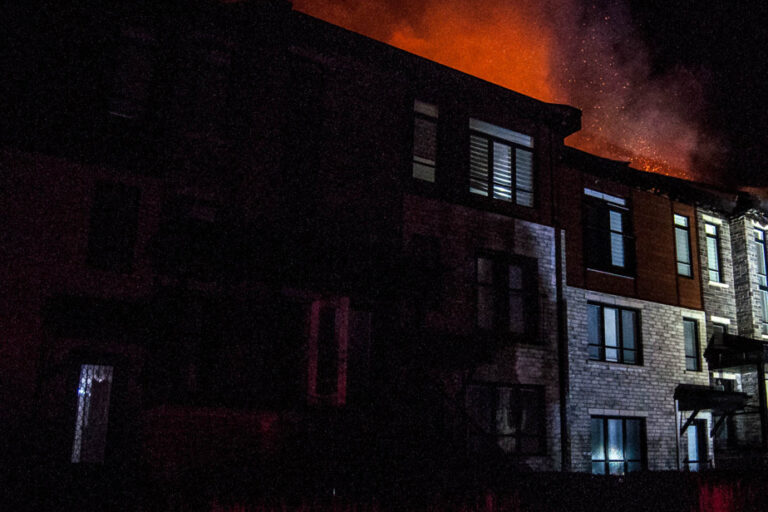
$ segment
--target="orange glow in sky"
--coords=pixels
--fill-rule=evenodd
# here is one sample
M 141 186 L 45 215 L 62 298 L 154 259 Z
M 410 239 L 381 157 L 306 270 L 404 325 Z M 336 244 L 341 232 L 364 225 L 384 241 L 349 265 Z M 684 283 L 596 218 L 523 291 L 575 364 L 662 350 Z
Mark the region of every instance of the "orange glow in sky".
M 586 7 L 575 0 L 424 0 L 417 2 L 406 0 L 293 0 L 294 9 L 513 90 L 547 102 L 570 104 L 583 110 L 582 131 L 568 138 L 567 144 L 609 158 L 628 161 L 636 168 L 689 179 L 700 178 L 693 169 L 693 159 L 707 143 L 696 122 L 699 95 L 694 78 L 684 73 L 652 78 L 643 42 L 632 35 L 631 18 L 621 1 L 611 12 L 597 11 L 594 5 Z

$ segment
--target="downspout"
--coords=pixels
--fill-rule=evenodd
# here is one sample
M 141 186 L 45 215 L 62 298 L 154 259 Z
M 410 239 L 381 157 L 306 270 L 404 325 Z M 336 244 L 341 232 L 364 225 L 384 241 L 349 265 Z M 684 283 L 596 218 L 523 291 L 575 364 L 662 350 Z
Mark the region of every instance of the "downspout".
M 550 162 L 551 176 L 550 187 L 552 218 L 554 227 L 555 245 L 556 299 L 557 323 L 558 382 L 559 393 L 560 433 L 561 455 L 561 471 L 565 472 L 570 470 L 571 464 L 571 450 L 567 411 L 569 380 L 569 364 L 566 305 L 563 288 L 563 258 L 562 237 L 563 231 L 560 226 L 559 212 L 556 189 L 554 153 L 553 149 L 554 137 L 550 134 Z

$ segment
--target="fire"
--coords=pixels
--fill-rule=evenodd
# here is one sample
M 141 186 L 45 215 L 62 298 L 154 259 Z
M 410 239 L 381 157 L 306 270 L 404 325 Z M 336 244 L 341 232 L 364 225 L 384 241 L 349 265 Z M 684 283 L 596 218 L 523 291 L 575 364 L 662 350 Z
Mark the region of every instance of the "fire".
M 599 10 L 595 5 L 585 5 L 574 0 L 428 0 L 418 2 L 403 0 L 293 0 L 295 9 L 415 54 L 544 101 L 571 104 L 583 110 L 583 130 L 567 140 L 568 144 L 605 157 L 629 161 L 634 168 L 687 179 L 702 178 L 703 173 L 693 171 L 694 161 L 713 165 L 714 158 L 695 158 L 705 144 L 696 120 L 700 107 L 700 91 L 695 78 L 682 72 L 658 77 L 651 74 L 648 56 L 643 43 L 637 39 L 628 7 L 619 1 Z

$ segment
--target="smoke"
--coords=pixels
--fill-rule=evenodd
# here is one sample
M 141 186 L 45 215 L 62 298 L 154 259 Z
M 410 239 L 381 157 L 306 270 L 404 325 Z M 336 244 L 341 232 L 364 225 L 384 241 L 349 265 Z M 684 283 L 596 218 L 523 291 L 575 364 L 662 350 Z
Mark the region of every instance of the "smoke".
M 719 141 L 703 131 L 700 121 L 704 107 L 703 83 L 708 79 L 705 71 L 679 68 L 664 72 L 654 69 L 650 53 L 625 0 L 598 0 L 587 3 L 575 0 L 395 0 L 293 0 L 296 9 L 424 57 L 545 101 L 574 105 L 583 111 L 583 130 L 568 139 L 566 143 L 605 157 L 631 161 L 633 166 L 655 172 L 710 181 L 714 179 L 713 171 L 724 155 Z

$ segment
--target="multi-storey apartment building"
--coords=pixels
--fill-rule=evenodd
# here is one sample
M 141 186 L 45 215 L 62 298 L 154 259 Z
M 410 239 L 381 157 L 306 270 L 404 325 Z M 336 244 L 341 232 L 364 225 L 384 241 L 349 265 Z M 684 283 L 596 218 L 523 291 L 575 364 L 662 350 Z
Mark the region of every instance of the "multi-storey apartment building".
M 430 478 L 472 468 L 476 475 L 504 470 L 569 471 L 617 474 L 644 469 L 702 469 L 738 457 L 738 449 L 767 439 L 762 339 L 768 335 L 764 208 L 749 197 L 649 174 L 564 146 L 564 138 L 580 128 L 579 110 L 530 98 L 306 16 L 280 1 L 225 3 L 200 1 L 185 10 L 133 5 L 89 10 L 86 18 L 55 20 L 83 46 L 30 45 L 63 58 L 55 84 L 68 95 L 47 96 L 50 80 L 12 89 L 1 158 L 7 228 L 3 280 L 8 286 L 0 408 L 15 462 L 39 461 L 60 473 L 103 465 L 120 478 L 147 470 L 160 480 L 178 478 L 185 471 L 230 474 L 232 468 L 291 473 L 304 462 L 316 485 L 338 487 L 344 479 Z M 18 57 L 18 75 L 34 72 Z M 97 59 L 73 59 L 81 50 Z

